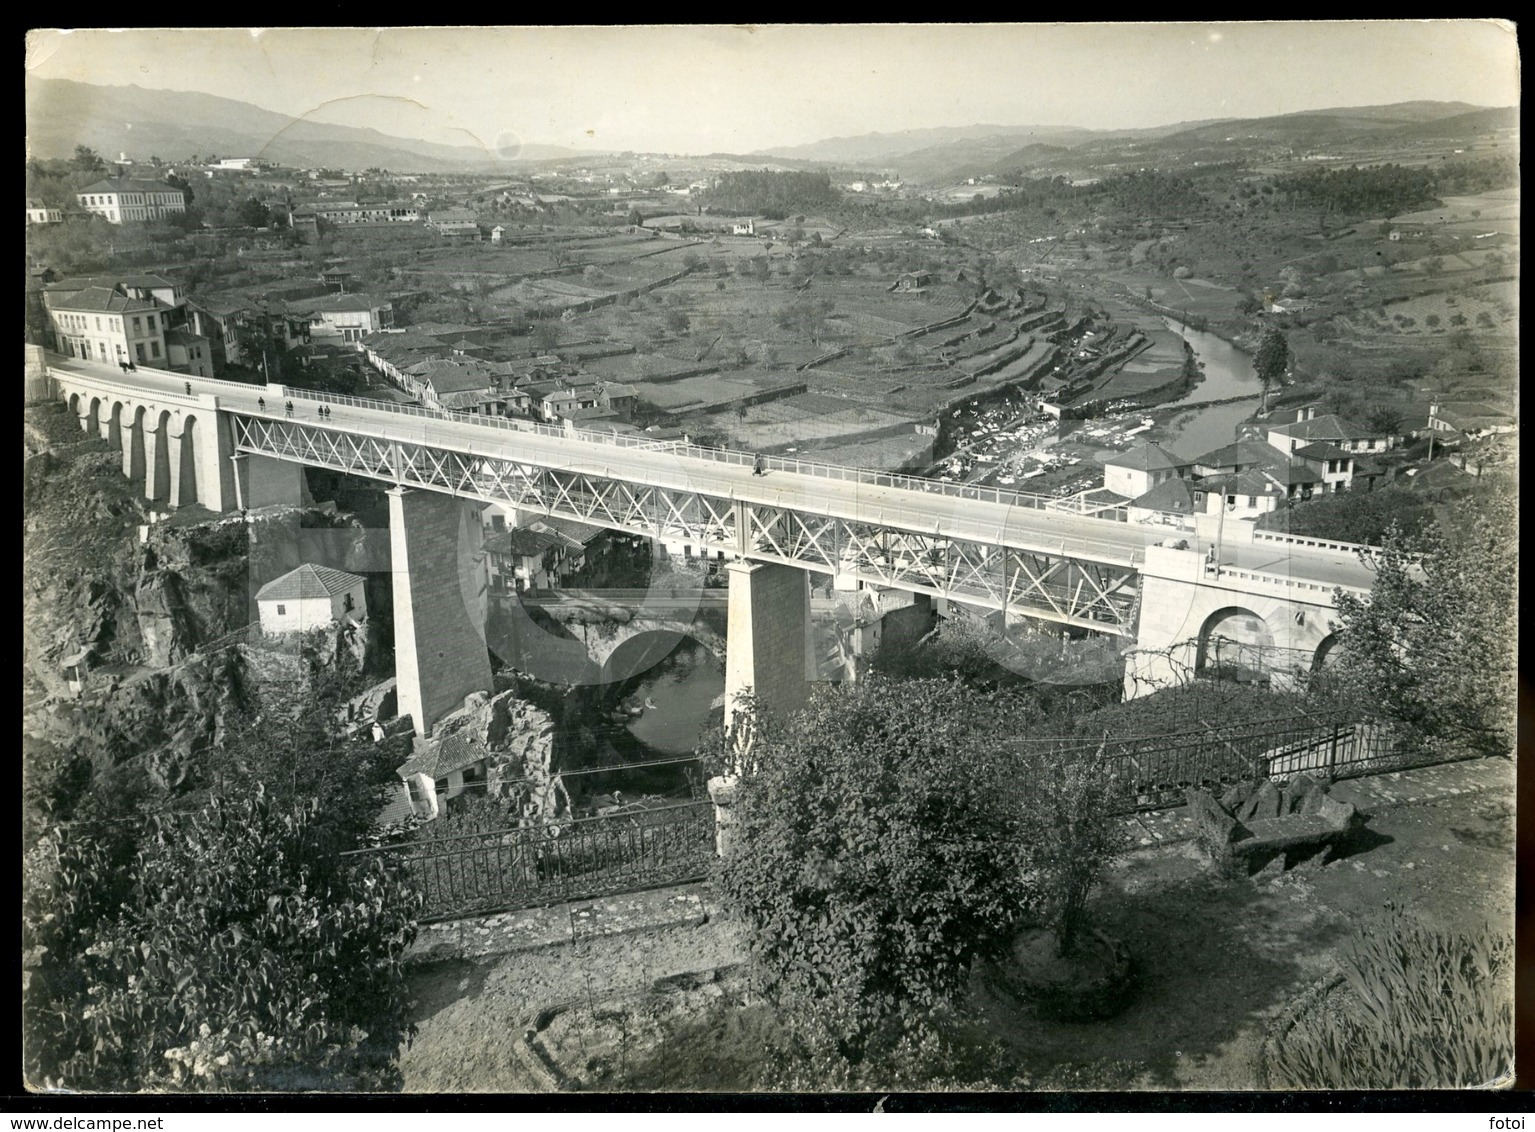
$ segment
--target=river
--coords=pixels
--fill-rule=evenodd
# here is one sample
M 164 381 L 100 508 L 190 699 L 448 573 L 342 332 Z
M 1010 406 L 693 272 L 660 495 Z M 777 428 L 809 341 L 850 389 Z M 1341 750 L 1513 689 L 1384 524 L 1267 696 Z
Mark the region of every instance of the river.
M 1167 413 L 1165 446 L 1186 459 L 1232 443 L 1235 439 L 1237 426 L 1259 408 L 1262 385 L 1250 357 L 1227 341 L 1207 332 L 1197 331 L 1171 318 L 1164 317 L 1164 322 L 1190 345 L 1204 368 L 1204 378 L 1194 390 L 1178 400 L 1158 407 L 1158 414 Z M 1176 408 L 1182 404 L 1240 396 L 1247 393 L 1255 396 L 1227 404 L 1208 406 L 1179 415 Z
M 686 755 L 693 751 L 718 699 L 724 688 L 723 666 L 707 648 L 685 637 L 666 658 L 635 680 L 624 696 L 622 703 L 645 710 L 630 721 L 627 728 L 631 735 L 648 750 L 659 755 Z

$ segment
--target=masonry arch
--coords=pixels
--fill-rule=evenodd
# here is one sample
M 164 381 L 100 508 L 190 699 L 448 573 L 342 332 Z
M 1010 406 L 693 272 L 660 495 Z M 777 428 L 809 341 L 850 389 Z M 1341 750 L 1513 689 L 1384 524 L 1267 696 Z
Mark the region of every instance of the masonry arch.
M 82 430 L 86 427 L 85 422 L 81 420 L 82 415 L 80 411 L 81 401 L 81 397 L 79 393 L 71 392 L 68 398 L 68 405 L 71 416 L 80 422 Z
M 123 423 L 124 406 L 121 401 L 114 401 L 106 422 L 105 437 L 114 450 L 123 449 L 122 423 Z
M 1337 632 L 1332 632 L 1325 637 L 1317 647 L 1313 655 L 1312 666 L 1313 673 L 1320 672 L 1325 668 L 1336 664 L 1347 654 L 1346 646 L 1342 645 Z
M 1269 663 L 1275 653 L 1274 634 L 1263 617 L 1252 610 L 1241 606 L 1227 606 L 1213 612 L 1204 620 L 1199 633 L 1196 660 L 1196 675 L 1206 678 L 1232 680 L 1245 683 L 1257 683 L 1267 679 Z
M 170 455 L 177 460 L 176 473 L 173 488 L 172 501 L 177 508 L 200 502 L 197 456 L 198 436 L 198 424 L 195 416 L 187 415 L 182 417 L 179 443 Z
M 614 683 L 630 679 L 648 671 L 674 652 L 686 640 L 698 641 L 681 628 L 658 628 L 645 628 L 622 640 L 602 659 L 603 683 Z
M 153 501 L 166 501 L 170 499 L 171 479 L 170 444 L 171 426 L 171 413 L 167 410 L 160 410 L 153 418 L 153 425 L 150 429 L 150 417 L 146 414 L 144 424 L 150 430 L 145 437 L 146 466 L 145 497 Z
M 141 405 L 134 408 L 128 426 L 127 433 L 123 439 L 123 472 L 132 484 L 145 485 L 146 471 L 145 429 L 146 419 L 146 409 Z

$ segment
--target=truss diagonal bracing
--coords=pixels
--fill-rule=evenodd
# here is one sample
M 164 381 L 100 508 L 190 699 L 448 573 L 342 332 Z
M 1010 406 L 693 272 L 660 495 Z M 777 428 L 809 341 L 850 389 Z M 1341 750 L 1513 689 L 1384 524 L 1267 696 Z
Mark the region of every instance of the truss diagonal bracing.
M 1133 635 L 1138 576 L 1136 568 L 905 528 L 898 523 L 862 522 L 807 510 L 746 501 L 721 494 L 641 483 L 610 475 L 551 468 L 503 456 L 469 453 L 432 445 L 380 439 L 296 421 L 235 417 L 236 449 L 411 487 L 433 490 L 683 544 L 700 553 L 724 552 L 755 560 L 775 562 L 1118 635 Z

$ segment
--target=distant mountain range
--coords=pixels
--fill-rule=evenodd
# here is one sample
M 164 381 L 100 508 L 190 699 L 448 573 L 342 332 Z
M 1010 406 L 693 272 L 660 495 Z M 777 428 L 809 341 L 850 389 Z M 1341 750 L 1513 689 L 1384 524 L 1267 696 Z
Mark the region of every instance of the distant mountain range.
M 90 147 L 109 160 L 124 152 L 139 161 L 155 155 L 168 162 L 183 161 L 196 154 L 261 158 L 283 165 L 356 169 L 378 167 L 403 172 L 458 172 L 501 169 L 516 164 L 590 155 L 558 146 L 527 145 L 517 155 L 501 155 L 475 147 L 445 145 L 390 136 L 374 130 L 298 120 L 239 101 L 201 93 L 96 85 L 58 79 L 26 77 L 26 124 L 29 155 L 40 158 L 69 157 L 77 144 Z
M 1333 108 L 1255 119 L 1211 119 L 1143 129 L 1108 131 L 1061 125 L 967 125 L 841 137 L 740 155 L 714 155 L 750 166 L 755 160 L 793 168 L 833 167 L 867 173 L 894 172 L 906 182 L 937 185 L 968 177 L 1009 174 L 1094 176 L 1110 170 L 1154 165 L 1170 167 L 1268 158 L 1278 151 L 1378 152 L 1393 145 L 1465 143 L 1518 123 L 1518 109 L 1489 109 L 1458 102 L 1421 101 L 1378 106 Z M 184 161 L 195 154 L 262 158 L 285 165 L 355 169 L 378 167 L 401 172 L 466 172 L 503 170 L 518 164 L 601 157 L 594 152 L 530 144 L 514 155 L 390 136 L 374 130 L 298 120 L 242 102 L 202 93 L 106 86 L 26 77 L 27 142 L 30 155 L 43 158 L 69 157 L 80 143 L 111 159 L 123 152 L 138 160 Z
M 1418 101 L 1379 106 L 1324 109 L 1256 119 L 1214 119 L 1141 129 L 1112 131 L 1046 125 L 945 127 L 827 139 L 812 144 L 759 151 L 761 156 L 817 161 L 846 168 L 893 170 L 905 181 L 923 184 L 1015 171 L 1083 173 L 1118 164 L 1240 160 L 1269 147 L 1304 149 L 1327 145 L 1388 145 L 1394 142 L 1467 140 L 1518 123 L 1517 108 L 1490 109 L 1459 102 Z

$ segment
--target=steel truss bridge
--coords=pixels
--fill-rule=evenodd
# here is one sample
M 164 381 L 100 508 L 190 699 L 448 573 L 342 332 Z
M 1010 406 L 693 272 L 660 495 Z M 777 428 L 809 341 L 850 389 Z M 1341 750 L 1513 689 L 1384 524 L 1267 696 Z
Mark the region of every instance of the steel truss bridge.
M 310 394 L 295 417 L 273 412 L 231 412 L 235 451 L 574 520 L 714 552 L 837 575 L 1108 634 L 1134 636 L 1138 596 L 1138 564 L 1146 535 L 1131 525 L 1048 512 L 1039 498 L 986 492 L 981 499 L 931 490 L 928 481 L 770 458 L 766 478 L 753 476 L 750 455 L 595 433 L 580 433 L 521 422 L 406 411 L 384 403 Z M 316 417 L 316 401 L 328 402 L 329 418 Z

